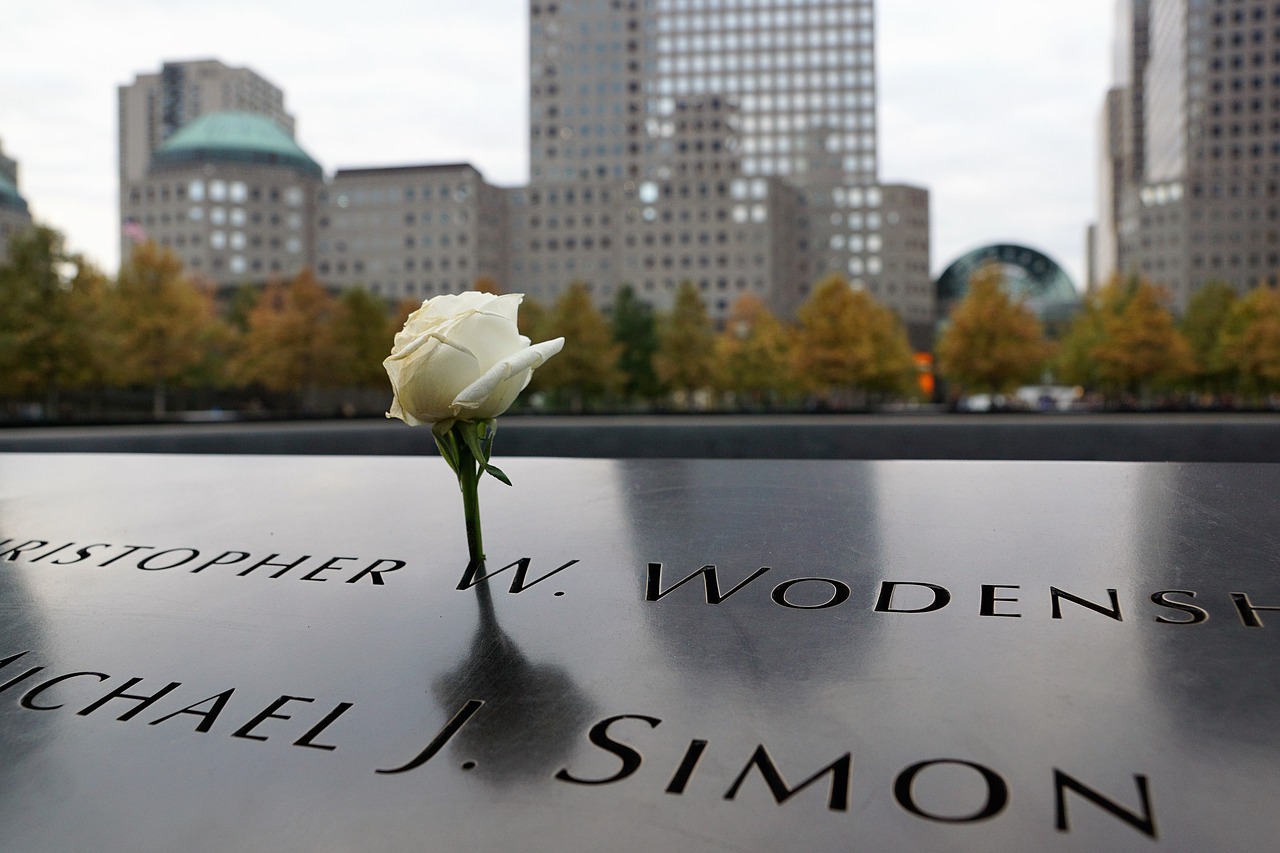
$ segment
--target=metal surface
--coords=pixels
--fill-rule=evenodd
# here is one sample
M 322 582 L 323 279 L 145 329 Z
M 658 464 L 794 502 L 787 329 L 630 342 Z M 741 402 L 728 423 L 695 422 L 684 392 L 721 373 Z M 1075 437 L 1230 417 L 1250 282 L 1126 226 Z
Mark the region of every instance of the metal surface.
M 440 459 L 0 454 L 0 850 L 113 850 L 1194 850 L 1269 849 L 1280 831 L 1280 609 L 1280 526 L 1280 469 L 1268 466 L 1059 463 L 498 460 L 516 486 L 482 485 L 488 573 L 528 559 L 469 588 L 457 483 Z

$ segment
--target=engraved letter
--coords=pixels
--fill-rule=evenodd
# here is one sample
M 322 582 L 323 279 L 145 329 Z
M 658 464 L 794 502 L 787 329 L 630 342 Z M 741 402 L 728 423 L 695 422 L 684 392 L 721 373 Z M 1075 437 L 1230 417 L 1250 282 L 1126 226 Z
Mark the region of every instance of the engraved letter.
M 1083 797 L 1153 839 L 1157 837 L 1157 831 L 1151 805 L 1146 775 L 1135 774 L 1134 778 L 1142 805 L 1142 812 L 1141 816 L 1116 803 L 1055 768 L 1054 773 L 1056 828 L 1063 833 L 1069 831 L 1066 802 L 1066 794 L 1067 788 Z
M 880 593 L 874 610 L 878 612 L 913 613 L 924 613 L 939 610 L 948 605 L 952 597 L 950 592 L 944 587 L 928 583 L 918 582 L 904 582 L 884 581 L 881 585 Z M 894 608 L 892 599 L 898 586 L 916 586 L 930 589 L 933 593 L 933 601 L 923 607 L 912 609 Z
M 741 589 L 764 573 L 770 570 L 770 567 L 761 567 L 722 595 L 718 582 L 716 565 L 706 565 L 665 590 L 661 590 L 661 575 L 663 566 L 662 562 L 649 562 L 648 567 L 645 600 L 650 602 L 659 600 L 701 574 L 705 588 L 706 600 L 708 604 L 718 604 Z
M 997 773 L 979 764 L 962 760 L 946 758 L 920 762 L 907 768 L 899 774 L 894 783 L 894 798 L 901 807 L 912 814 L 941 823 L 971 823 L 995 817 L 1006 805 L 1009 797 L 1007 784 Z M 913 789 L 915 778 L 923 769 L 936 764 L 954 764 L 972 768 L 979 772 L 987 788 L 987 798 L 984 807 L 971 815 L 955 816 L 939 815 L 926 812 L 915 802 Z
M 644 721 L 654 728 L 661 724 L 661 719 L 640 715 L 617 715 L 598 722 L 590 729 L 588 737 L 593 744 L 618 757 L 622 762 L 622 767 L 614 775 L 600 779 L 583 779 L 575 777 L 568 772 L 567 768 L 563 768 L 555 774 L 555 778 L 562 781 L 585 785 L 602 785 L 617 782 L 628 777 L 638 770 L 643 760 L 639 752 L 627 745 L 612 739 L 608 733 L 609 726 L 622 719 L 636 719 Z
M 1191 618 L 1187 619 L 1173 620 L 1160 615 L 1155 616 L 1155 621 L 1164 624 L 1198 624 L 1206 621 L 1209 617 L 1209 613 L 1201 607 L 1192 604 L 1171 600 L 1167 597 L 1172 594 L 1185 595 L 1194 599 L 1196 592 L 1187 590 L 1163 590 L 1155 593 L 1150 597 L 1152 602 L 1160 606 L 1191 614 Z
M 829 791 L 828 808 L 834 811 L 848 811 L 851 771 L 851 753 L 846 753 L 794 788 L 789 788 L 762 743 L 756 749 L 752 756 L 725 796 L 725 800 L 733 800 L 753 766 L 758 768 L 776 802 L 780 805 L 830 772 L 832 778 Z

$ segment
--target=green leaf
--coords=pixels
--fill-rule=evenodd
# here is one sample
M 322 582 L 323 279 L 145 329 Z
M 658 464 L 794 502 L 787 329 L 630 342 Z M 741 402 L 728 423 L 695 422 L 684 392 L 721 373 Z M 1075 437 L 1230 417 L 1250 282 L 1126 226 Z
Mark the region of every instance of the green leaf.
M 439 452 L 454 472 L 456 476 L 461 477 L 460 462 L 460 456 L 456 438 L 452 431 L 442 436 L 433 434 Z
M 459 422 L 455 427 L 455 431 L 460 433 L 467 446 L 481 466 L 485 465 L 489 459 L 478 434 L 480 428 L 480 424 L 468 422 Z
M 496 466 L 485 464 L 484 467 L 484 471 L 510 487 L 512 484 L 507 475 Z
M 455 427 L 455 431 L 460 432 L 467 446 L 475 457 L 482 470 L 507 485 L 511 485 L 509 478 L 498 468 L 488 463 L 496 428 L 492 421 L 481 421 L 476 423 L 459 422 Z

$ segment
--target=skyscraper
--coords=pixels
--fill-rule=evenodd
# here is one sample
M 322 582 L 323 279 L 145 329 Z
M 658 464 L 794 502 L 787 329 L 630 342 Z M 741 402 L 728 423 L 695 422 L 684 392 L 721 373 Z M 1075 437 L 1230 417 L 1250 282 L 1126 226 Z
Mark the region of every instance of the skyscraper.
M 13 158 L 6 157 L 0 145 L 0 258 L 4 257 L 10 238 L 31 226 L 32 220 L 26 201 L 19 192 L 18 181 L 18 164 Z
M 1115 272 L 1139 272 L 1169 289 L 1179 311 L 1197 288 L 1210 281 L 1226 282 L 1241 292 L 1265 282 L 1276 285 L 1280 263 L 1280 5 L 1271 0 L 1120 0 L 1117 39 L 1117 85 L 1109 96 L 1111 125 L 1104 135 L 1115 142 L 1104 159 L 1100 218 L 1101 246 L 1114 239 Z
M 133 243 L 149 238 L 176 252 L 190 270 L 227 288 L 291 274 L 314 264 L 315 201 L 323 178 L 320 166 L 293 140 L 294 120 L 284 109 L 283 91 L 249 68 L 232 68 L 215 59 L 164 63 L 159 73 L 139 74 L 133 84 L 119 87 L 121 258 L 127 262 Z
M 247 112 L 268 116 L 293 137 L 295 129 L 294 118 L 285 111 L 283 91 L 250 69 L 229 67 L 217 59 L 165 62 L 158 73 L 138 74 L 133 84 L 118 87 L 120 186 L 145 177 L 152 153 L 171 136 L 195 118 L 211 112 Z
M 873 4 L 870 0 L 581 0 L 560 3 L 530 0 L 530 187 L 516 194 L 512 221 L 514 277 L 537 292 L 553 292 L 577 277 L 597 286 L 601 297 L 615 284 L 629 281 L 647 301 L 663 304 L 682 280 L 697 282 L 714 316 L 722 316 L 741 293 L 759 294 L 784 313 L 794 309 L 816 277 L 837 272 L 891 304 L 911 323 L 932 323 L 932 293 L 928 276 L 928 201 L 924 189 L 878 186 Z

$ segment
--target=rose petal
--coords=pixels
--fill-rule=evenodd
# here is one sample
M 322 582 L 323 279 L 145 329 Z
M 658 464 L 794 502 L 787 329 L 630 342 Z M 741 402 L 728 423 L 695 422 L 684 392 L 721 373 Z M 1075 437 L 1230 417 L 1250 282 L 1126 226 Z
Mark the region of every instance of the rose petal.
M 476 419 L 486 419 L 496 417 L 504 412 L 528 383 L 533 370 L 562 349 L 564 338 L 557 338 L 521 350 L 501 360 L 456 396 L 451 407 L 454 414 L 459 415 L 469 411 Z
M 474 355 L 467 350 L 438 335 L 431 335 L 431 346 L 424 345 L 408 358 L 390 359 L 389 376 L 396 363 L 400 365 L 398 374 L 393 380 L 396 396 L 403 409 L 421 421 L 430 423 L 452 416 L 451 405 L 458 392 L 469 385 L 480 370 Z
M 513 324 L 517 323 L 518 311 L 524 295 L 519 293 L 498 295 L 482 309 L 487 313 L 499 314 Z
M 449 327 L 448 334 L 450 339 L 467 347 L 476 358 L 479 368 L 474 379 L 500 361 L 525 347 L 514 323 L 500 315 L 482 311 L 470 313 L 458 319 L 457 324 Z

